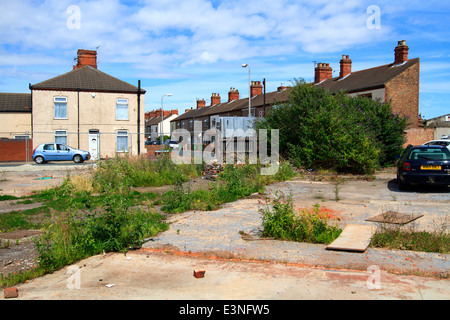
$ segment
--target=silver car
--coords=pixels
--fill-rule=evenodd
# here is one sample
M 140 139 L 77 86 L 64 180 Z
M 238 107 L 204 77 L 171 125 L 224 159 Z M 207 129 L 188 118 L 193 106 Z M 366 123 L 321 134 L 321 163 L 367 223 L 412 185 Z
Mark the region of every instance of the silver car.
M 439 145 L 447 147 L 447 149 L 449 149 L 450 151 L 450 139 L 437 139 L 439 140 L 435 140 L 429 141 L 423 144 L 424 145 L 428 146 L 431 145 Z

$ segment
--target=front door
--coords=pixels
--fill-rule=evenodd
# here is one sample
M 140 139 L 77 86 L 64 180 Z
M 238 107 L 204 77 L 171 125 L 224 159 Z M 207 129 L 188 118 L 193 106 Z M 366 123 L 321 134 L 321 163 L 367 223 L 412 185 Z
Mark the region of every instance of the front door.
M 98 130 L 89 130 L 89 151 L 91 155 L 91 159 L 96 160 L 98 160 L 100 152 L 100 134 Z

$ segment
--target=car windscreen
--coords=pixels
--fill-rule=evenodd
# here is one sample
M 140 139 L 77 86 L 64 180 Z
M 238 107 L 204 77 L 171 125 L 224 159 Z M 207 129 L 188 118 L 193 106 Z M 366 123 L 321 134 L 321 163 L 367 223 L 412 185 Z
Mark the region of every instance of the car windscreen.
M 448 149 L 444 148 L 440 149 L 432 148 L 415 148 L 417 149 L 412 149 L 408 157 L 409 160 L 450 160 L 450 152 Z

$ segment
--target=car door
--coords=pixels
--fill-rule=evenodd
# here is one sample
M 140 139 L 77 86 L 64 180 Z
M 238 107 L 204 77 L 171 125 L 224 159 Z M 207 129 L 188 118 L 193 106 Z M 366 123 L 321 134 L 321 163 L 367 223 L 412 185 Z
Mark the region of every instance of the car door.
M 68 161 L 72 160 L 72 156 L 70 152 L 70 148 L 65 145 L 61 144 L 56 144 L 56 156 L 57 160 L 62 161 Z
M 56 154 L 56 148 L 54 143 L 50 143 L 48 144 L 44 144 L 43 148 L 42 153 L 44 157 L 45 161 L 53 161 L 57 159 Z

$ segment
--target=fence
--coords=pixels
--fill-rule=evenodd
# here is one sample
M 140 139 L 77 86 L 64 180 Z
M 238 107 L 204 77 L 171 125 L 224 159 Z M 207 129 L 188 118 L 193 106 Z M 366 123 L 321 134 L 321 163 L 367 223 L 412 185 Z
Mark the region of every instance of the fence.
M 90 152 L 93 159 L 107 158 L 126 153 L 134 155 L 147 153 L 145 142 L 146 138 L 145 133 L 139 133 L 139 140 L 137 133 L 126 130 L 118 130 L 114 132 L 100 132 L 97 130 L 91 130 L 87 132 L 72 132 L 62 129 L 49 132 L 20 132 L 14 133 L 15 139 L 5 138 L 0 138 L 0 162 L 24 161 L 28 162 L 32 161 L 33 150 L 40 144 L 45 143 L 58 143 L 66 145 L 73 149 L 78 149 Z
M 32 139 L 16 139 L 0 138 L 0 162 L 27 161 L 25 162 L 31 161 L 33 149 L 32 148 Z

